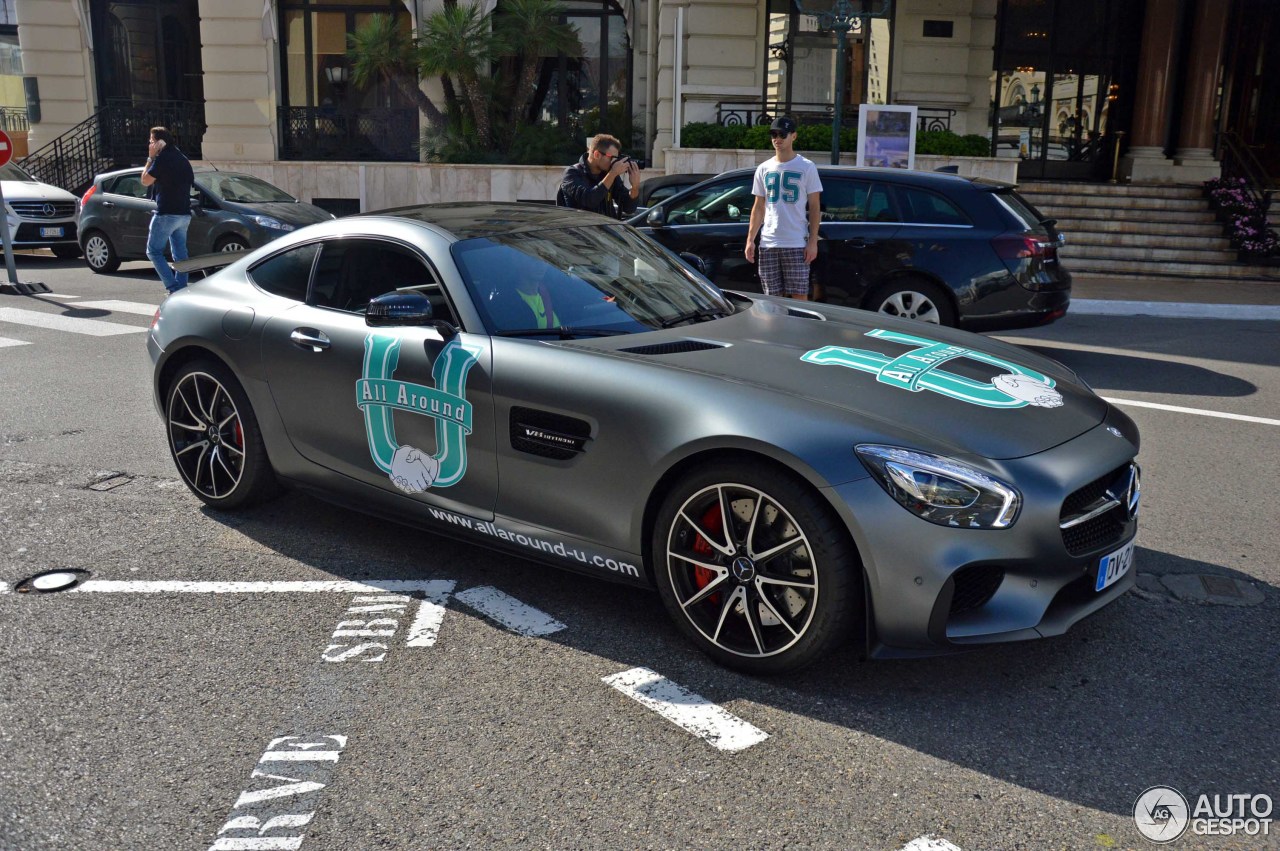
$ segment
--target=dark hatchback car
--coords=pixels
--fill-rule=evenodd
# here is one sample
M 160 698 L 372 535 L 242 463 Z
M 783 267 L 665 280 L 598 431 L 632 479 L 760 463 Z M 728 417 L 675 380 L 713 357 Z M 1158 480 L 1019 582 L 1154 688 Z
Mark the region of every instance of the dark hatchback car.
M 1053 225 L 1007 183 L 932 172 L 819 166 L 823 186 L 819 252 L 811 276 L 826 302 L 973 330 L 992 330 L 1044 324 L 1064 316 L 1070 301 L 1071 276 L 1059 263 L 1057 249 L 1061 237 Z M 675 252 L 698 256 L 708 277 L 723 288 L 761 292 L 756 267 L 745 259 L 744 252 L 752 204 L 753 167 L 727 172 L 661 202 L 629 221 Z
M 296 228 L 334 218 L 332 214 L 314 205 L 301 201 L 254 175 L 197 168 L 192 193 L 192 220 L 187 232 L 189 255 L 194 256 L 218 252 L 236 252 L 259 247 Z M 102 273 L 115 271 L 122 260 L 144 259 L 150 223 L 155 207 L 149 188 L 141 184 L 141 167 L 100 174 L 82 199 L 79 221 L 79 238 L 86 262 L 92 271 Z

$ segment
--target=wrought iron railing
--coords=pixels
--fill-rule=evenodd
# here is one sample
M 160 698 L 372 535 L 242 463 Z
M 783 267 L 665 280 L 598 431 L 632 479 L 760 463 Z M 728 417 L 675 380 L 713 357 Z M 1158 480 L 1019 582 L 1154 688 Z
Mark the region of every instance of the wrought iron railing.
M 777 115 L 789 115 L 801 124 L 828 124 L 833 121 L 834 107 L 831 103 L 809 102 L 786 102 L 750 100 L 736 100 L 717 102 L 717 123 L 725 126 L 770 124 Z M 928 107 L 917 107 L 917 128 L 919 132 L 951 129 L 951 122 L 957 111 L 953 109 Z M 847 112 L 843 123 L 849 126 L 856 126 L 856 110 L 851 114 Z
M 27 107 L 0 106 L 0 128 L 7 132 L 25 132 L 29 130 Z
M 204 106 L 201 102 L 166 100 L 135 103 L 126 99 L 108 99 L 103 110 L 105 152 L 111 159 L 121 162 L 142 162 L 145 158 L 150 127 L 165 126 L 173 135 L 179 147 L 189 159 L 202 159 L 202 142 L 206 129 Z
M 21 160 L 19 165 L 38 180 L 76 192 L 88 185 L 96 174 L 110 169 L 114 161 L 104 154 L 102 115 L 106 110 L 100 110 Z
M 280 157 L 285 160 L 373 160 L 387 162 L 417 161 L 419 157 L 418 111 L 414 109 L 377 108 L 373 109 L 338 110 L 331 107 L 280 107 L 278 117 L 280 128 Z
M 171 101 L 143 104 L 109 101 L 107 105 L 20 161 L 19 165 L 39 180 L 76 192 L 84 190 L 98 173 L 145 160 L 149 131 L 152 126 L 165 126 L 172 131 L 179 146 L 190 159 L 201 159 L 201 144 L 205 129 L 203 104 Z
M 1222 174 L 1222 178 L 1243 180 L 1243 189 L 1252 200 L 1265 222 L 1269 213 L 1273 197 L 1278 188 L 1276 178 L 1271 176 L 1253 152 L 1235 132 L 1226 131 L 1219 134 L 1219 143 Z

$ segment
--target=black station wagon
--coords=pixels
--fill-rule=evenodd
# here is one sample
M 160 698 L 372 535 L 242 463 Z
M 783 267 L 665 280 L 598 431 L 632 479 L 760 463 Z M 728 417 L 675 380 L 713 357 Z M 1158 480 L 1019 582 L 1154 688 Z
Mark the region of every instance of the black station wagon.
M 989 330 L 1045 324 L 1065 315 L 1070 299 L 1071 276 L 1060 264 L 1057 251 L 1062 235 L 1008 183 L 934 172 L 819 166 L 823 186 L 819 252 L 811 276 L 820 300 L 944 325 Z M 661 202 L 629 221 L 674 251 L 698 256 L 708 277 L 725 289 L 761 292 L 756 268 L 743 256 L 752 203 L 753 167 L 724 173 Z

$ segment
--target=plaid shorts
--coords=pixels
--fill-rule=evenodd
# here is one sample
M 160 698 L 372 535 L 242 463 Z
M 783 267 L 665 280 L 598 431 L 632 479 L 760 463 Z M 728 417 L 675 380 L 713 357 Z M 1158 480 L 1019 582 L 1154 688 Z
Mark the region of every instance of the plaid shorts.
M 784 290 L 787 295 L 809 295 L 809 267 L 804 258 L 805 248 L 768 248 L 760 247 L 758 259 L 758 272 L 765 294 L 776 296 L 782 295 Z

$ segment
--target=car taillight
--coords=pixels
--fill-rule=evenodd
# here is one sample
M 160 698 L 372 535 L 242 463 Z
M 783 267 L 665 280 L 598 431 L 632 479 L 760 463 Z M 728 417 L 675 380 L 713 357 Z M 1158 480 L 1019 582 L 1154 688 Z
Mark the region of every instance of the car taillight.
M 1019 235 L 1003 235 L 992 240 L 992 245 L 1000 259 L 1007 261 L 1016 261 L 1026 259 L 1044 259 L 1047 254 L 1047 249 L 1055 247 L 1051 244 L 1043 242 L 1033 236 Z
M 96 185 L 91 185 L 90 187 L 81 198 L 81 207 L 83 208 L 87 203 L 96 190 Z
M 161 311 L 160 307 L 157 307 L 152 320 L 150 327 L 153 331 L 157 327 L 160 319 L 160 315 Z

